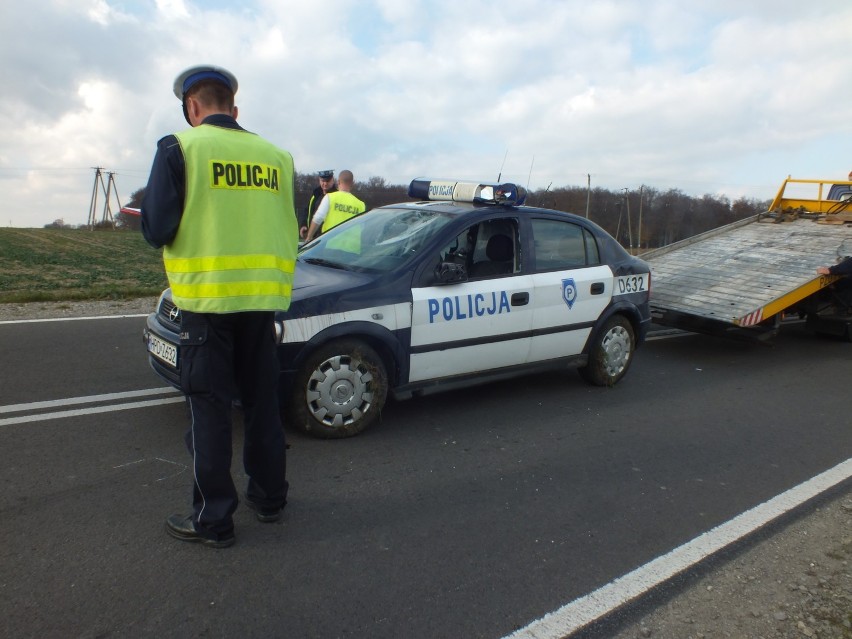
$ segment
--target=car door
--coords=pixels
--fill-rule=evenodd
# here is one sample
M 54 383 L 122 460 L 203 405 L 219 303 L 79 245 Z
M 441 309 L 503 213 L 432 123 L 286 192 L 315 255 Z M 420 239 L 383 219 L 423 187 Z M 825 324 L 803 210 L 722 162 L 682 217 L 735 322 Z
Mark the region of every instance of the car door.
M 472 225 L 450 241 L 435 257 L 434 264 L 451 261 L 464 265 L 470 278 L 466 281 L 452 284 L 439 284 L 433 280 L 412 289 L 412 314 L 409 381 L 414 382 L 451 376 L 471 374 L 525 363 L 528 359 L 530 343 L 532 278 L 522 273 L 517 218 L 500 218 Z
M 598 248 L 593 234 L 587 229 L 570 221 L 546 218 L 531 218 L 530 222 L 533 243 L 534 263 L 532 276 L 534 293 L 531 300 L 532 326 L 533 335 L 530 347 L 530 362 L 577 355 L 581 352 L 598 318 L 610 302 L 612 296 L 613 274 L 609 266 L 600 263 Z

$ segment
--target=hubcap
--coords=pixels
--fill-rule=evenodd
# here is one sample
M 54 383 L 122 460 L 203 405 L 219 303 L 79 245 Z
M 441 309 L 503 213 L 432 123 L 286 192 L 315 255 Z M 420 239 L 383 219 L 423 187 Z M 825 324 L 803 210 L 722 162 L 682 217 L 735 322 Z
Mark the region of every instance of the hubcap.
M 327 425 L 335 427 L 345 426 L 361 418 L 370 407 L 372 402 L 371 383 L 373 379 L 364 362 L 345 355 L 339 355 L 325 360 L 313 373 L 308 381 L 307 396 L 308 408 L 317 420 Z
M 631 340 L 628 332 L 623 326 L 615 326 L 607 333 L 602 342 L 602 347 L 604 355 L 603 361 L 607 376 L 614 377 L 621 373 L 625 368 L 629 360 L 631 353 Z

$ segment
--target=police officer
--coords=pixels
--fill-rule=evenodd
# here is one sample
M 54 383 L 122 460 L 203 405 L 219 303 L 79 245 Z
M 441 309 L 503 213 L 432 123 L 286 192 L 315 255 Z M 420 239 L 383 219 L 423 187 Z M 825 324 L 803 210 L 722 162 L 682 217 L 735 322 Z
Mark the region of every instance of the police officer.
M 174 89 L 191 128 L 160 139 L 142 205 L 142 231 L 149 244 L 163 248 L 164 264 L 175 304 L 181 309 L 180 356 L 181 385 L 190 406 L 191 423 L 186 439 L 193 461 L 193 514 L 173 515 L 166 520 L 166 531 L 177 539 L 223 548 L 235 543 L 233 516 L 239 501 L 231 474 L 231 404 L 238 393 L 245 415 L 244 466 L 249 479 L 245 499 L 262 523 L 279 519 L 287 497 L 285 443 L 277 396 L 279 371 L 274 334 L 274 312 L 289 308 L 298 238 L 294 204 L 294 169 L 291 154 L 237 125 L 236 78 L 224 68 L 206 65 L 189 68 L 175 80 Z
M 334 174 L 333 170 L 323 170 L 318 172 L 318 185 L 313 191 L 306 209 L 304 219 L 300 220 L 300 238 L 305 239 L 309 225 L 324 196 L 330 192 L 336 192 L 338 189 L 334 182 Z
M 310 223 L 306 241 L 311 241 L 320 227 L 323 233 L 343 222 L 362 213 L 367 209 L 365 203 L 352 194 L 351 190 L 354 184 L 354 174 L 348 170 L 342 170 L 338 177 L 338 191 L 329 193 L 324 197 Z

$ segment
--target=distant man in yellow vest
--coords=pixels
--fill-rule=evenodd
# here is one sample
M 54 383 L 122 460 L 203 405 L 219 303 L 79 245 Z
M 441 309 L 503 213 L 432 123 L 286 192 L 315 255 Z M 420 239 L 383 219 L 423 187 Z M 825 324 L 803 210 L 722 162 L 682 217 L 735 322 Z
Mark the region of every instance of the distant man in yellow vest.
M 191 128 L 160 139 L 142 205 L 142 232 L 149 244 L 163 248 L 164 264 L 174 299 L 181 315 L 179 363 L 182 388 L 190 406 L 191 424 L 185 440 L 193 458 L 193 514 L 168 516 L 165 530 L 176 539 L 221 548 L 235 543 L 233 515 L 240 501 L 230 472 L 232 452 L 231 417 L 232 399 L 240 398 L 245 413 L 244 464 L 248 479 L 245 500 L 262 523 L 278 520 L 287 498 L 285 439 L 278 404 L 279 367 L 274 336 L 274 312 L 289 308 L 298 240 L 294 201 L 294 169 L 291 154 L 238 126 L 234 95 L 238 88 L 236 77 L 220 67 L 204 65 L 185 70 L 173 86 Z
M 308 231 L 306 241 L 312 241 L 320 227 L 323 233 L 349 219 L 365 212 L 366 204 L 351 193 L 354 182 L 354 177 L 352 171 L 344 170 L 338 174 L 338 191 L 327 193 L 320 204 L 311 221 Z

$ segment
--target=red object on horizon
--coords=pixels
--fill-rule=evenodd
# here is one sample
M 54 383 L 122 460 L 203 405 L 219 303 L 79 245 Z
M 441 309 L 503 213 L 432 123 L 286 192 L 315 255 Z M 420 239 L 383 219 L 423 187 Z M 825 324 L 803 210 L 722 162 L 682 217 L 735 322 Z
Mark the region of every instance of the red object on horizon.
M 125 207 L 121 207 L 119 212 L 124 214 L 140 216 L 141 214 L 141 209 L 137 208 Z

